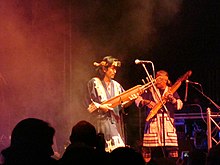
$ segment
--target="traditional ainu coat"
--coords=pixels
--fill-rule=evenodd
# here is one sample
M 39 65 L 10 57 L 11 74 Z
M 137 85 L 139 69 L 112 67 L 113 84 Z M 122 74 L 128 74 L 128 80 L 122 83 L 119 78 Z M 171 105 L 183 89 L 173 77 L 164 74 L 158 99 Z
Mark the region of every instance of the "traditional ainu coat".
M 173 95 L 177 100 L 177 104 L 173 104 L 170 102 L 166 102 L 165 105 L 165 109 L 162 105 L 162 107 L 153 118 L 148 121 L 149 122 L 146 121 L 145 125 L 143 141 L 143 146 L 146 147 L 170 146 L 178 146 L 177 136 L 176 131 L 176 129 L 174 125 L 174 111 L 180 108 L 182 102 L 177 92 L 176 91 Z M 168 91 L 169 87 L 167 86 L 164 91 L 159 91 L 161 90 L 157 89 L 157 93 L 153 88 L 151 88 L 146 92 L 145 92 L 140 96 L 144 99 L 153 101 L 157 104 L 167 91 Z M 145 107 L 141 107 L 146 109 L 146 115 L 147 117 L 151 109 L 146 106 L 143 106 Z M 136 100 L 136 103 L 139 104 L 138 100 Z
M 98 133 L 99 132 L 104 133 L 104 135 L 106 142 L 106 151 L 110 151 L 117 147 L 121 146 L 125 146 L 124 140 L 124 136 L 123 132 L 122 123 L 120 115 L 121 106 L 118 106 L 114 108 L 114 109 L 107 112 L 104 112 L 100 110 L 99 109 L 94 112 L 93 111 L 93 116 L 94 122 Z M 111 80 L 110 84 L 107 86 L 105 82 L 100 80 L 100 79 L 96 77 L 91 79 L 88 83 L 88 89 L 91 101 L 89 102 L 100 103 L 118 95 L 124 91 L 123 87 L 116 81 L 115 80 Z

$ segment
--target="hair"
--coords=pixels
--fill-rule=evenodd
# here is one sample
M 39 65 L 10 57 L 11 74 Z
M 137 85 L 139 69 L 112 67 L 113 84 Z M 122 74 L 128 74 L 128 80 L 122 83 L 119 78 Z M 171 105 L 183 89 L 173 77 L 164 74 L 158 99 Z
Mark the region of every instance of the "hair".
M 35 157 L 37 157 L 34 155 L 38 155 L 40 159 L 44 157 L 49 157 L 53 155 L 54 153 L 52 148 L 53 142 L 53 138 L 55 133 L 55 129 L 54 128 L 50 126 L 50 124 L 45 121 L 35 118 L 26 118 L 17 123 L 17 124 L 14 128 L 11 135 L 11 142 L 10 146 L 2 151 L 2 154 L 4 158 L 5 162 L 5 164 L 24 164 L 28 162 L 26 161 L 32 162 L 36 161 Z
M 96 134 L 97 135 L 95 127 L 89 122 L 84 120 L 82 120 L 77 123 L 77 124 L 73 126 L 72 131 L 70 137 L 70 142 L 72 143 L 76 143 L 78 142 L 83 143 L 89 146 L 94 147 L 95 147 L 96 143 L 96 138 L 97 138 Z
M 94 65 L 98 67 L 96 69 L 98 77 L 100 77 L 102 79 L 104 76 L 105 75 L 104 70 L 106 70 L 113 65 L 116 67 L 120 67 L 121 65 L 121 63 L 118 59 L 111 56 L 105 56 L 100 63 L 94 62 Z
M 167 71 L 163 70 L 159 70 L 158 72 L 157 70 L 156 77 L 161 76 L 165 76 L 169 77 L 169 75 Z
M 24 145 L 40 142 L 46 143 L 53 137 L 55 133 L 55 129 L 52 127 L 51 127 L 49 123 L 40 119 L 34 118 L 26 118 L 18 123 L 15 127 L 12 132 L 11 139 L 11 145 Z
M 163 70 L 160 70 L 156 72 L 156 78 L 160 76 L 167 76 L 168 78 L 167 85 L 170 86 L 172 85 L 171 81 L 169 79 L 169 75 L 167 71 Z
M 114 149 L 110 154 L 110 158 L 111 164 L 129 164 L 133 163 L 131 164 L 141 165 L 145 165 L 145 161 L 141 153 L 137 151 L 133 148 L 129 147 L 125 146 L 127 147 L 119 147 Z

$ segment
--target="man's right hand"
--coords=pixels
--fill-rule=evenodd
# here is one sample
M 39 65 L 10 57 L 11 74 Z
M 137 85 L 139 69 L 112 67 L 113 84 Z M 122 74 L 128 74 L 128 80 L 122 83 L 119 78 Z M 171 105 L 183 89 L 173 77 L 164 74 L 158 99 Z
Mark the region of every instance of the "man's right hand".
M 114 109 L 110 106 L 113 104 L 101 104 L 94 102 L 93 102 L 89 105 L 88 110 L 90 113 L 91 113 L 98 109 L 103 110 L 101 111 L 106 112 L 110 110 L 112 110 Z
M 100 104 L 99 109 L 103 111 L 104 112 L 106 112 L 110 110 L 112 110 L 114 109 L 110 106 L 113 104 L 102 104 L 104 105 Z

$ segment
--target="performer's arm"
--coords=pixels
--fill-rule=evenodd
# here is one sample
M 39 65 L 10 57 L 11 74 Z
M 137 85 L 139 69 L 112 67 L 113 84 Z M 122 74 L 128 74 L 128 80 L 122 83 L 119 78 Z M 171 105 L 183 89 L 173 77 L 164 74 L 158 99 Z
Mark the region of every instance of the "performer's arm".
M 155 102 L 147 99 L 143 99 L 143 97 L 139 96 L 135 101 L 136 105 L 140 108 L 144 107 L 142 106 L 147 106 L 149 108 L 153 108 L 155 104 Z
M 177 110 L 181 110 L 183 106 L 183 103 L 178 94 L 178 93 L 175 92 L 173 95 L 171 92 L 167 92 L 165 96 L 167 100 L 168 101 L 175 105 Z
M 104 111 L 102 112 L 106 112 L 110 110 L 114 110 L 113 109 L 111 106 L 111 104 L 102 104 L 92 101 L 91 105 L 90 103 L 87 109 L 90 113 L 91 113 L 97 110 L 98 109 Z

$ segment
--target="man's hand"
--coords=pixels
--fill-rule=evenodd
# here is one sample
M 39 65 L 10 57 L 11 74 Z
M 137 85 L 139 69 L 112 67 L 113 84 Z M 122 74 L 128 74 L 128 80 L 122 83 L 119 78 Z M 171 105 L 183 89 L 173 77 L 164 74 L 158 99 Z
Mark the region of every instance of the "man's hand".
M 101 105 L 100 103 L 99 109 L 103 111 L 104 112 L 106 112 L 110 110 L 112 110 L 114 109 L 110 106 L 113 104 L 105 104 Z
M 150 102 L 147 106 L 149 107 L 147 108 L 152 108 L 157 104 L 155 102 L 151 101 Z
M 173 95 L 169 90 L 168 92 L 166 92 L 164 96 L 167 101 L 172 103 L 173 104 L 177 103 L 176 102 L 176 100 Z
M 141 102 L 142 106 L 145 105 L 149 108 L 153 108 L 154 107 L 156 103 L 154 101 L 148 100 L 142 100 Z
M 113 104 L 102 104 L 104 105 L 94 102 L 93 102 L 89 105 L 88 110 L 90 113 L 91 113 L 98 109 L 102 110 L 103 112 L 107 112 L 108 110 L 112 110 L 114 109 L 110 106 Z

